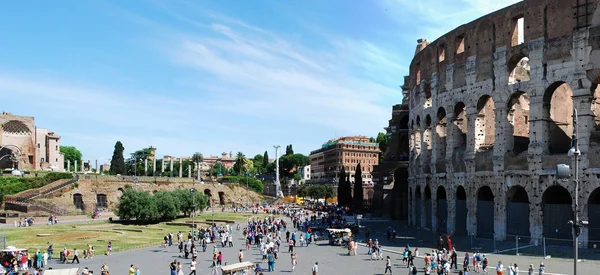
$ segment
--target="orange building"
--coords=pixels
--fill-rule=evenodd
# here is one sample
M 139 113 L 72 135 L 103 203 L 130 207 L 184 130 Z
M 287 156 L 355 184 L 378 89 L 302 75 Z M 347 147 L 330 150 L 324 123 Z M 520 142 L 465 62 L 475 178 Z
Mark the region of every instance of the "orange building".
M 378 144 L 374 142 L 370 142 L 369 138 L 365 136 L 349 136 L 333 139 L 323 144 L 321 148 L 310 153 L 311 167 L 311 171 L 310 180 L 306 183 L 322 183 L 337 184 L 339 177 L 339 173 L 344 166 L 346 172 L 350 174 L 350 180 L 354 182 L 354 175 L 359 162 L 361 165 L 363 184 L 365 186 L 372 186 L 373 182 L 371 174 L 373 167 L 379 163 L 379 158 L 380 150 Z

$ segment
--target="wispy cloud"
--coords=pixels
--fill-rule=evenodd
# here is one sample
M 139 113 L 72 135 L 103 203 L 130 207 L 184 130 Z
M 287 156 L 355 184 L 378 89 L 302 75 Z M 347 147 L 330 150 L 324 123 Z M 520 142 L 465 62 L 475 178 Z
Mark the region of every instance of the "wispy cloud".
M 415 30 L 414 32 L 407 32 L 407 34 L 416 34 L 420 36 L 407 38 L 412 42 L 419 38 L 425 38 L 431 41 L 436 39 L 442 35 L 461 25 L 476 19 L 484 15 L 521 1 L 523 0 L 455 0 L 451 1 L 445 0 L 424 0 L 420 1 L 404 0 L 383 0 L 381 1 L 375 1 L 380 4 L 381 8 L 387 10 L 387 15 L 404 26 L 409 26 Z
M 0 70 L 0 92 L 15 94 L 15 99 L 24 102 L 32 98 L 44 103 L 36 105 L 36 110 L 21 103 L 23 113 L 44 116 L 48 114 L 57 120 L 63 120 L 65 124 L 50 126 L 62 135 L 64 143 L 78 145 L 87 157 L 98 158 L 111 153 L 115 140 L 122 140 L 129 151 L 151 145 L 159 148 L 159 154 L 183 155 L 198 151 L 216 154 L 223 150 L 243 151 L 250 155 L 269 149 L 271 144 L 280 142 L 294 143 L 296 149 L 306 153 L 334 135 L 364 134 L 374 135 L 387 125 L 390 114 L 390 106 L 401 101 L 401 94 L 398 88 L 403 68 L 397 54 L 366 40 L 356 40 L 340 34 L 332 34 L 319 41 L 309 41 L 217 13 L 205 13 L 193 18 L 180 10 L 165 7 L 164 1 L 156 8 L 177 23 L 166 20 L 156 21 L 124 8 L 108 9 L 153 35 L 143 37 L 144 47 L 155 50 L 155 55 L 146 57 L 157 62 L 167 60 L 162 69 L 175 71 L 179 74 L 167 74 L 173 87 L 148 89 L 125 88 L 110 84 L 108 79 L 102 84 L 92 84 L 98 80 L 76 79 L 31 73 L 19 74 Z M 186 27 L 176 28 L 183 21 Z

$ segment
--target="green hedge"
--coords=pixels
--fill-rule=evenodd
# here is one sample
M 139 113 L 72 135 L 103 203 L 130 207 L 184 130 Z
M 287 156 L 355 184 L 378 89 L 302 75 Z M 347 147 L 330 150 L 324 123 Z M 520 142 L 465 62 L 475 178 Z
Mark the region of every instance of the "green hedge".
M 15 194 L 31 189 L 39 188 L 58 180 L 63 179 L 71 179 L 73 176 L 69 173 L 62 173 L 52 172 L 47 174 L 43 177 L 14 177 L 10 176 L 0 177 L 0 192 L 4 195 L 10 195 Z
M 245 185 L 247 182 L 249 189 L 262 194 L 264 189 L 262 181 L 259 180 L 254 178 L 249 177 L 229 176 L 225 176 L 221 178 L 223 182 L 239 183 L 241 185 Z

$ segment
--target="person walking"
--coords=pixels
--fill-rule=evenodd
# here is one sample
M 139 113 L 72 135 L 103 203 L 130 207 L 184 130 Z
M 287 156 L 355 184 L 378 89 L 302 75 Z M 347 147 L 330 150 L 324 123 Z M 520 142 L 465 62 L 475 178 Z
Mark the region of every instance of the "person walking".
M 239 249 L 238 255 L 238 259 L 240 263 L 243 261 L 243 257 L 244 257 L 242 250 L 243 249 Z
M 196 261 L 196 257 L 193 257 L 191 262 L 190 264 L 190 268 L 191 272 L 188 274 L 191 275 L 193 274 L 196 275 L 196 267 L 197 263 Z
M 176 260 L 174 260 L 169 264 L 170 274 L 171 275 L 178 275 L 176 274 L 177 272 L 177 264 Z
M 312 268 L 312 275 L 318 275 L 318 262 L 315 262 L 315 263 Z
M 497 275 L 503 275 L 504 271 L 503 273 L 504 267 L 501 261 L 499 261 L 496 268 Z
M 538 275 L 544 275 L 545 271 L 545 266 L 543 262 L 540 262 L 540 265 L 538 271 Z
M 391 266 L 392 268 L 390 256 L 387 256 L 386 261 L 386 265 L 385 269 L 384 274 L 388 274 L 387 273 L 389 269 L 390 274 L 394 274 L 392 272 Z
M 182 264 L 180 263 L 182 262 L 177 262 L 177 275 L 184 275 L 183 268 Z
M 297 260 L 297 256 L 296 253 L 292 253 L 291 256 L 291 258 L 292 270 L 291 270 L 293 273 L 298 262 Z
M 73 264 L 76 260 L 78 265 L 80 262 L 78 257 L 78 253 L 79 253 L 77 249 L 78 248 L 74 248 L 73 253 L 73 258 L 71 264 Z
M 135 273 L 135 269 L 134 264 L 131 264 L 129 269 L 128 271 L 128 275 L 134 275 Z

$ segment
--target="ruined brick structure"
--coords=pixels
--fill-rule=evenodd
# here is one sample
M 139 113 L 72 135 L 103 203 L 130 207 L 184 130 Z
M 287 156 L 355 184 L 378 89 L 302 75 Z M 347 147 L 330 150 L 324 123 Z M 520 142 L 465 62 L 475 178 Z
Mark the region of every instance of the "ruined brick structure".
M 585 246 L 600 242 L 600 87 L 600 12 L 597 0 L 525 0 L 461 26 L 432 42 L 420 40 L 403 87 L 410 109 L 409 121 L 410 151 L 408 187 L 408 219 L 411 224 L 435 231 L 459 235 L 474 234 L 480 237 L 504 240 L 519 236 L 536 244 L 542 237 L 571 239 L 571 229 L 567 223 L 573 216 L 574 182 L 556 180 L 556 165 L 564 163 L 573 167 L 573 159 L 567 156 L 573 131 L 572 109 L 578 109 L 580 160 L 580 187 L 579 194 L 580 218 L 589 221 L 589 228 L 584 229 L 580 238 Z

